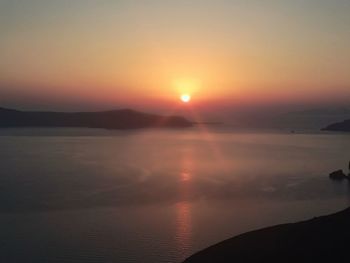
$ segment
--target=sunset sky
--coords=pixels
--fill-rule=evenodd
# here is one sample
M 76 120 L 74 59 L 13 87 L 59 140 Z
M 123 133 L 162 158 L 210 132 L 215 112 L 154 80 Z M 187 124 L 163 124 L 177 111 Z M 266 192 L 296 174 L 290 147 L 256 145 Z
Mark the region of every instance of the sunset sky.
M 179 103 L 181 94 L 188 93 L 193 97 L 191 103 L 201 105 L 237 101 L 248 104 L 283 102 L 289 103 L 300 101 L 306 102 L 347 100 L 350 96 L 350 0 L 263 0 L 123 0 L 0 0 L 0 105 L 32 109 L 43 107 L 50 109 L 106 108 L 127 106 L 148 109 Z

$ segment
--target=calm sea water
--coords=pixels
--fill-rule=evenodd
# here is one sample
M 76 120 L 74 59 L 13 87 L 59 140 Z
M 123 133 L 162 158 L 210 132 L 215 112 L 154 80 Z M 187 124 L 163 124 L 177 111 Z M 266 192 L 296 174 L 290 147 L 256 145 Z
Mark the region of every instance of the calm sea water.
M 346 169 L 350 156 L 350 136 L 340 134 L 314 134 L 248 133 L 197 128 L 186 130 L 149 130 L 130 132 L 64 129 L 9 129 L 0 131 L 0 262 L 36 262 L 75 262 L 176 263 L 193 253 L 217 242 L 243 232 L 270 225 L 301 220 L 337 211 L 348 206 L 350 189 L 347 182 L 333 182 L 328 179 L 328 173 L 336 169 Z

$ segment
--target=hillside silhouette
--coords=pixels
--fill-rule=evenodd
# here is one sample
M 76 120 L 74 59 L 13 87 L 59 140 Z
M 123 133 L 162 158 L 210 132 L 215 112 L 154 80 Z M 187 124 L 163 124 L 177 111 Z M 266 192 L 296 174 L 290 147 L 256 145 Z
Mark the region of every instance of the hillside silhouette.
M 350 208 L 332 215 L 315 218 L 310 220 L 297 223 L 279 225 L 246 233 L 224 241 L 201 251 L 185 260 L 184 263 L 227 263 L 236 262 L 253 263 L 268 262 L 272 263 L 282 262 L 293 263 L 298 262 L 302 263 L 311 262 L 349 262 L 349 256 L 348 249 L 350 242 Z
M 179 116 L 164 116 L 139 112 L 134 110 L 128 109 L 94 112 L 57 112 L 35 111 L 21 111 L 12 109 L 0 108 L 0 128 L 23 127 L 77 127 L 94 128 L 117 129 L 132 129 L 164 127 L 167 128 L 183 128 L 192 126 L 192 123 L 183 117 Z
M 346 132 L 350 132 L 350 119 L 346 120 L 342 121 L 344 122 L 339 122 L 331 124 L 321 130 L 330 131 L 337 131 Z

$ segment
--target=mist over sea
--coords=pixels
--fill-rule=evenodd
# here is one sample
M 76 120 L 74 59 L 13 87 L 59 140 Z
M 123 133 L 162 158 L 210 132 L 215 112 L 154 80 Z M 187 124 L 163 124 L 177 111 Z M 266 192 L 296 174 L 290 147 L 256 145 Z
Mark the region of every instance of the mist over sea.
M 114 131 L 91 129 L 0 129 L 0 230 L 2 235 L 0 249 L 0 262 L 32 263 L 49 262 L 177 263 L 197 251 L 222 240 L 247 231 L 275 224 L 297 221 L 337 211 L 348 206 L 350 202 L 350 188 L 347 182 L 333 182 L 328 179 L 329 172 L 339 169 L 346 169 L 350 156 L 350 141 L 348 135 L 312 132 L 298 134 L 276 131 L 238 131 L 218 126 L 174 130 L 156 129 L 129 131 Z

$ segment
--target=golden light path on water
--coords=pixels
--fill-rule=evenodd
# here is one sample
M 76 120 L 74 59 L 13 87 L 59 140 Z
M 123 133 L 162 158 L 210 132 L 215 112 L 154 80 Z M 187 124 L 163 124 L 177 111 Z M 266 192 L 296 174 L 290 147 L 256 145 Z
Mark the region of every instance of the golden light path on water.
M 176 204 L 176 210 L 177 214 L 176 223 L 176 229 L 175 238 L 177 245 L 178 253 L 181 258 L 179 258 L 179 260 L 183 260 L 188 256 L 192 246 L 192 222 L 191 205 L 189 202 L 185 201 L 184 202 L 180 202 Z
M 176 225 L 176 240 L 180 254 L 183 258 L 181 260 L 185 259 L 190 254 L 193 242 L 192 215 L 192 203 L 191 197 L 193 197 L 193 187 L 195 176 L 200 176 L 200 174 L 196 174 L 196 166 L 201 165 L 196 163 L 194 154 L 195 150 L 193 145 L 189 145 L 183 152 L 181 164 L 181 171 L 179 175 L 179 197 L 180 201 L 176 204 L 176 212 L 177 216 Z M 190 105 L 187 104 L 191 120 L 198 124 L 197 125 L 199 135 L 199 139 L 208 144 L 208 148 L 211 152 L 213 156 L 213 160 L 212 161 L 219 165 L 221 172 L 226 172 L 229 167 L 226 163 L 226 159 L 215 141 L 215 136 L 206 126 L 201 124 L 205 122 Z
M 188 255 L 192 245 L 192 217 L 191 204 L 190 200 L 192 192 L 192 185 L 195 168 L 194 160 L 193 155 L 193 147 L 186 149 L 183 153 L 181 160 L 181 167 L 178 180 L 179 185 L 178 189 L 179 199 L 180 201 L 175 205 L 176 209 L 176 228 L 175 239 L 179 253 L 181 256 L 180 260 L 183 260 Z

